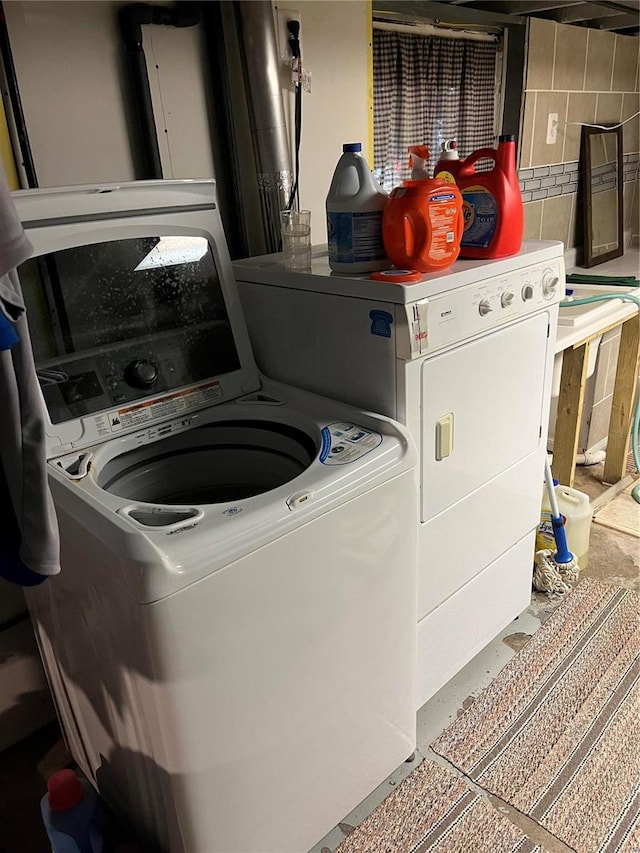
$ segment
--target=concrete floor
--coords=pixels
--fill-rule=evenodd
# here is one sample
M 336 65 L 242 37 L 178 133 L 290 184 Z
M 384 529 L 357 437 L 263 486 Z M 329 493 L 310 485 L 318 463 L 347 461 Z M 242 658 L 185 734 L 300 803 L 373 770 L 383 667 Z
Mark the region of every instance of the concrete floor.
M 531 605 L 418 712 L 418 747 L 415 761 L 404 764 L 309 852 L 332 853 L 340 843 L 415 767 L 424 756 L 450 767 L 458 775 L 462 775 L 429 749 L 429 745 L 486 686 L 558 606 L 560 600 L 551 600 L 545 594 L 533 593 Z M 66 765 L 69 759 L 55 723 L 0 754 L 0 853 L 51 853 L 40 821 L 39 800 L 45 790 L 45 780 L 51 772 Z M 591 527 L 589 566 L 584 575 L 636 590 L 640 589 L 640 538 L 600 524 L 595 520 Z M 470 786 L 486 797 L 488 801 L 549 853 L 571 853 L 570 849 L 533 822 L 495 798 L 487 795 L 470 782 Z M 587 492 L 595 505 L 604 504 L 610 495 L 601 481 L 601 466 L 577 470 L 575 487 Z M 621 495 L 608 504 L 615 510 L 617 501 L 621 503 L 625 496 Z

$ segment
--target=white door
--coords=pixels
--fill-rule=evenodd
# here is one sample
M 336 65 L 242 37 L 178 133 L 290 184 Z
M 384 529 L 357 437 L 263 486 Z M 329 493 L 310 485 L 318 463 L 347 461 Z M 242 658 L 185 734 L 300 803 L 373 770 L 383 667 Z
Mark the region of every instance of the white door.
M 541 432 L 547 352 L 549 316 L 544 312 L 426 360 L 422 369 L 422 432 L 421 521 L 427 521 L 472 493 L 538 449 Z

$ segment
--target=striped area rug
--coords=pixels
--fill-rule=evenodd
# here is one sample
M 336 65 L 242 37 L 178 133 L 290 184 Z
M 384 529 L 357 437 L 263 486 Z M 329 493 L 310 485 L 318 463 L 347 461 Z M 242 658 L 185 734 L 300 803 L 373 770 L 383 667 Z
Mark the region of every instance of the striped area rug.
M 337 849 L 336 853 L 541 853 L 541 848 L 524 836 L 522 832 L 449 770 L 430 760 L 424 760 L 415 771 L 360 824 Z
M 632 591 L 584 579 L 465 713 L 432 743 L 432 748 L 484 789 L 520 810 L 579 853 L 639 853 L 640 842 L 640 596 Z

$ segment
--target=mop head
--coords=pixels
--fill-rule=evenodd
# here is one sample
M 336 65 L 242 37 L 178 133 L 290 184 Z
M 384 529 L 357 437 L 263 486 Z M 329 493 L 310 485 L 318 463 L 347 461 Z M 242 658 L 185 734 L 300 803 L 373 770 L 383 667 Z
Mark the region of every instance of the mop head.
M 554 552 L 550 550 L 539 550 L 535 555 L 534 561 L 533 586 L 535 590 L 557 595 L 564 595 L 572 589 L 578 578 L 579 572 L 579 565 L 574 555 L 568 563 L 558 563 L 554 558 Z

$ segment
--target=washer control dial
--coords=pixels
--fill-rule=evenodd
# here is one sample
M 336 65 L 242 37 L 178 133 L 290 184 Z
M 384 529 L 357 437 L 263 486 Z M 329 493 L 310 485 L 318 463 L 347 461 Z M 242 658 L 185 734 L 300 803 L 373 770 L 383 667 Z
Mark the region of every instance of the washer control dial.
M 522 289 L 521 293 L 523 301 L 528 301 L 532 299 L 534 295 L 534 289 L 531 284 L 526 284 Z
M 491 312 L 493 309 L 489 300 L 489 299 L 484 298 L 480 300 L 478 307 L 479 313 L 482 316 L 484 316 Z
M 506 291 L 502 293 L 501 298 L 501 306 L 504 308 L 509 307 L 512 303 L 514 299 L 514 293 Z
M 158 376 L 158 368 L 154 363 L 146 359 L 136 359 L 127 366 L 124 372 L 124 378 L 128 385 L 135 388 L 146 389 L 153 387 L 157 380 Z

